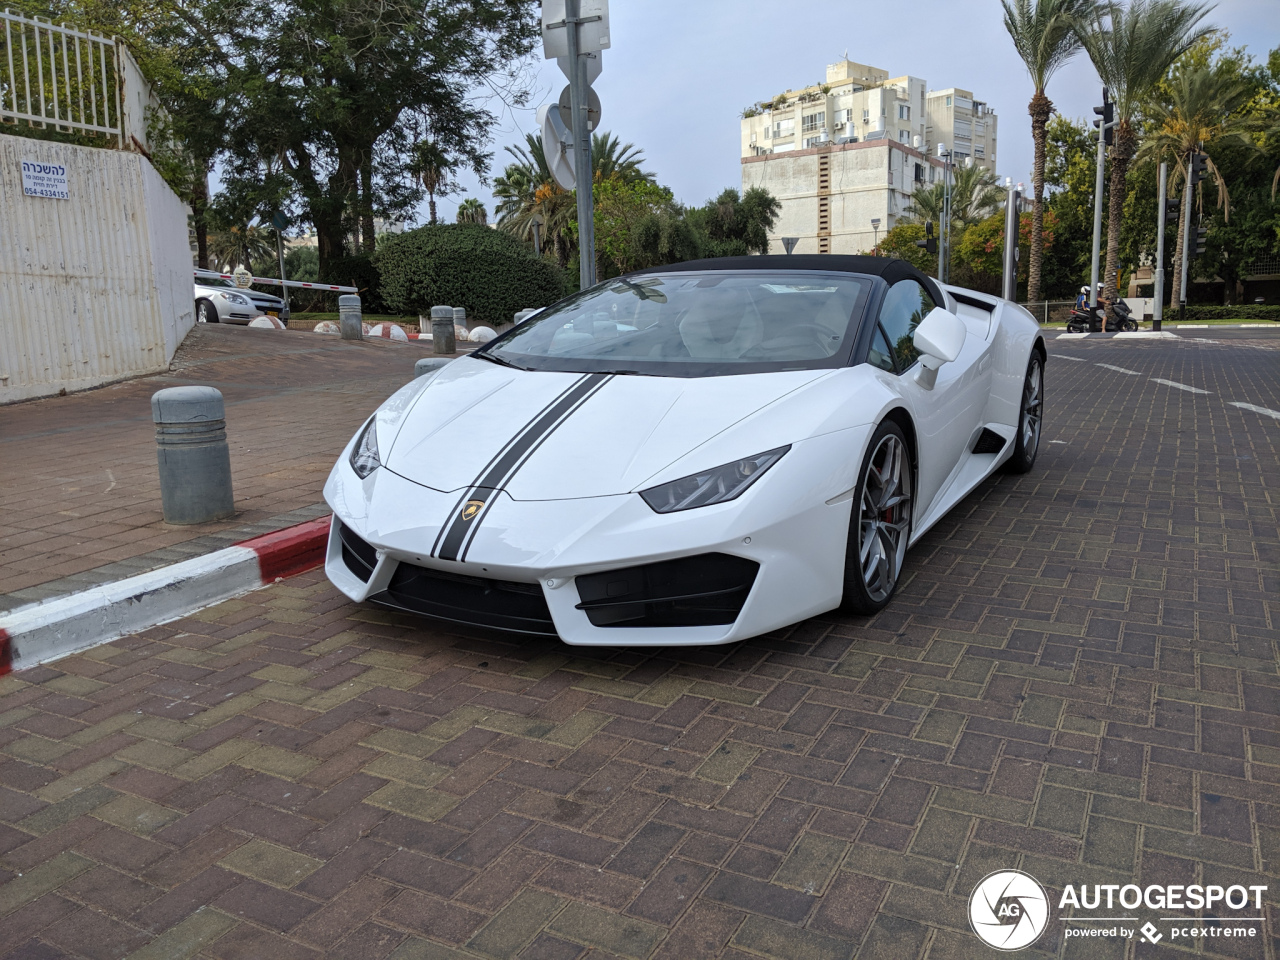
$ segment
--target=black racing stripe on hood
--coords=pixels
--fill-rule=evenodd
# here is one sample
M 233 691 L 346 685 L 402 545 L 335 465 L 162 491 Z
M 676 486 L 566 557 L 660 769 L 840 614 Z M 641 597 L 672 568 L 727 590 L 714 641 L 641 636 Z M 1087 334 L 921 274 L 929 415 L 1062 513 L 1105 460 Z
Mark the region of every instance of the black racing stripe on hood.
M 431 554 L 441 559 L 456 561 L 465 560 L 466 553 L 496 494 L 515 474 L 546 439 L 571 415 L 613 377 L 607 374 L 587 374 L 576 381 L 522 428 L 489 463 L 458 500 L 437 537 Z

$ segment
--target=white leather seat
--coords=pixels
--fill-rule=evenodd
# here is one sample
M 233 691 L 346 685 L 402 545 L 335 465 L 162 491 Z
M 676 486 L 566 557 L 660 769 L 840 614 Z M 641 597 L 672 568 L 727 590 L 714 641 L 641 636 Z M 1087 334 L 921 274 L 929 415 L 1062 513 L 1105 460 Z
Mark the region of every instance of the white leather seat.
M 708 290 L 690 309 L 679 325 L 680 335 L 691 357 L 698 359 L 737 359 L 763 341 L 763 324 L 755 310 L 746 311 L 746 297 L 739 290 L 724 290 Z

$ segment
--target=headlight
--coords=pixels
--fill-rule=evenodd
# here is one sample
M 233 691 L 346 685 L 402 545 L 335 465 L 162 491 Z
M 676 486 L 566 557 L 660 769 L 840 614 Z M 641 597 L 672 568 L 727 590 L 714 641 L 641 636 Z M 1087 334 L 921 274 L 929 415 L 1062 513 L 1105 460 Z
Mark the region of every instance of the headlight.
M 245 297 L 237 293 L 224 293 L 219 295 L 231 303 L 242 305 L 249 305 L 250 301 Z
M 350 464 L 355 473 L 363 480 L 381 465 L 376 435 L 376 417 L 369 420 L 360 435 L 353 449 L 350 459 Z
M 787 445 L 645 490 L 640 494 L 652 509 L 661 514 L 685 510 L 729 501 L 738 497 L 791 448 Z

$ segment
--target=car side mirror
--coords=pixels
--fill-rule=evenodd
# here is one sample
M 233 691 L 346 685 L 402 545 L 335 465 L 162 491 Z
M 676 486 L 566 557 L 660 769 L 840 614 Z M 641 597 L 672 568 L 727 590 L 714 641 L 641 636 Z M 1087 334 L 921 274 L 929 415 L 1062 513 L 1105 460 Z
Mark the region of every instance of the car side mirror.
M 913 337 L 913 345 L 921 353 L 920 364 L 917 380 L 927 389 L 932 389 L 936 381 L 937 370 L 945 363 L 953 361 L 959 356 L 966 338 L 966 328 L 964 322 L 956 315 L 940 307 L 935 307 L 916 328 Z

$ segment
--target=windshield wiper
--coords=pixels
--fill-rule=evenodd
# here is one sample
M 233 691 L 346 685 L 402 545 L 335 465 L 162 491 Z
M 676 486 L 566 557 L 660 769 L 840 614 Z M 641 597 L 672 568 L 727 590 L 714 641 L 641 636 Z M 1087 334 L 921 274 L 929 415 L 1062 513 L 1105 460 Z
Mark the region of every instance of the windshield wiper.
M 491 353 L 483 352 L 476 352 L 471 355 L 499 365 L 526 371 L 530 369 L 507 359 Z

